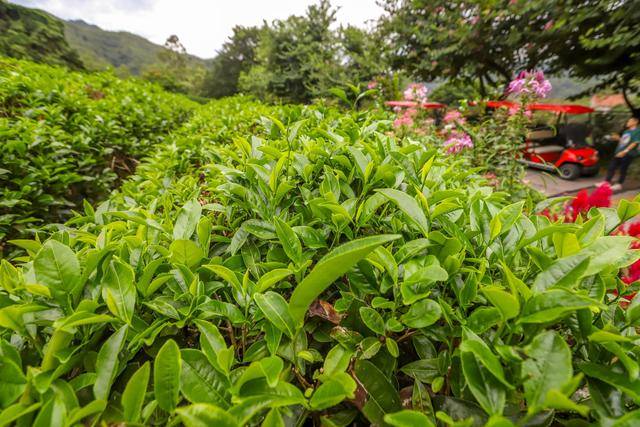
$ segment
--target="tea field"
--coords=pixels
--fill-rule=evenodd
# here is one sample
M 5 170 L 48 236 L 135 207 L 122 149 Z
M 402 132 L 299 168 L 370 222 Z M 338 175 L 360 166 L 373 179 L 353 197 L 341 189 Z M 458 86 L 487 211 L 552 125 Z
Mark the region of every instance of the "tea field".
M 109 73 L 87 74 L 15 60 L 0 58 L 0 136 L 2 143 L 0 154 L 0 240 L 21 234 L 35 225 L 43 225 L 52 220 L 59 221 L 68 217 L 70 209 L 82 203 L 83 198 L 93 201 L 104 199 L 120 178 L 128 175 L 134 170 L 136 162 L 188 117 L 195 105 L 185 98 L 165 93 L 150 84 L 131 80 L 119 80 Z
M 640 424 L 639 352 L 640 298 L 618 276 L 640 257 L 631 247 L 635 238 L 616 233 L 619 226 L 640 211 L 640 203 L 625 201 L 616 208 L 594 208 L 570 223 L 536 214 L 562 200 L 530 201 L 496 189 L 480 169 L 429 140 L 395 135 L 390 114 L 379 109 L 345 111 L 329 106 L 266 105 L 244 97 L 225 98 L 202 106 L 135 81 L 121 81 L 108 74 L 78 74 L 23 62 L 1 60 L 0 65 L 0 172 L 3 232 L 11 237 L 0 265 L 0 425 L 39 426 L 112 425 L 259 426 L 336 426 L 359 425 L 422 426 L 631 426 Z

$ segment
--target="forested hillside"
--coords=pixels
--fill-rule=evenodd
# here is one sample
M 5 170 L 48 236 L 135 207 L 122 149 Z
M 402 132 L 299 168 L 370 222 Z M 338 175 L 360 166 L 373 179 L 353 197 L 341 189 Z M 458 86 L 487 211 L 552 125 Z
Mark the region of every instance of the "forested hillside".
M 65 34 L 69 44 L 78 51 L 83 62 L 89 69 L 103 69 L 110 66 L 117 68 L 125 67 L 131 74 L 138 75 L 158 62 L 159 55 L 166 49 L 162 46 L 153 43 L 143 37 L 124 31 L 106 31 L 95 25 L 90 24 L 80 20 L 64 21 Z M 206 61 L 191 55 L 186 55 L 188 61 L 196 65 L 205 65 Z
M 65 37 L 64 24 L 60 20 L 45 12 L 16 5 L 0 0 L 0 55 L 23 59 L 28 59 L 38 62 L 56 65 L 66 65 L 73 69 L 82 69 L 83 65 L 76 51 L 70 47 Z
M 152 68 L 160 62 L 161 53 L 168 51 L 165 47 L 151 42 L 143 37 L 124 31 L 106 31 L 97 26 L 80 20 L 72 21 L 65 21 L 41 10 L 25 7 L 0 0 L 0 55 L 54 65 L 66 65 L 73 69 L 82 69 L 101 70 L 111 67 L 121 70 L 127 74 L 139 75 Z M 206 66 L 208 61 L 186 54 L 185 61 L 189 66 Z M 167 29 L 168 37 L 172 29 Z

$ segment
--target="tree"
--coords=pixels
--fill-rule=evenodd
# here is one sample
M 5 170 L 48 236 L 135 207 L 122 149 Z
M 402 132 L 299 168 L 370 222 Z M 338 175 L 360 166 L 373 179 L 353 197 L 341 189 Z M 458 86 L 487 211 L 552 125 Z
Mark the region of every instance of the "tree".
M 208 70 L 204 79 L 201 92 L 203 96 L 218 98 L 220 97 L 232 95 L 238 92 L 238 83 L 241 73 L 246 72 L 253 66 L 256 65 L 256 50 L 258 46 L 262 29 L 258 27 L 251 27 L 235 26 L 231 37 L 224 43 L 222 48 L 214 59 L 210 69 Z
M 396 68 L 405 69 L 414 76 L 426 80 L 433 80 L 437 78 L 457 78 L 469 84 L 475 81 L 484 95 L 490 87 L 503 87 L 512 77 L 515 71 L 523 69 L 532 69 L 544 64 L 547 59 L 546 50 L 540 48 L 540 41 L 546 39 L 544 32 L 556 9 L 553 1 L 541 0 L 532 2 L 501 0 L 386 0 L 384 4 L 387 13 L 380 22 L 381 31 L 386 34 L 392 48 L 389 61 Z
M 163 50 L 158 55 L 159 63 L 148 68 L 142 76 L 146 79 L 158 83 L 165 89 L 169 91 L 195 95 L 201 86 L 204 75 L 204 68 L 190 61 L 184 46 L 180 41 L 178 35 L 170 35 L 165 42 Z
M 338 57 L 337 37 L 330 27 L 335 21 L 336 10 L 332 8 L 328 0 L 322 0 L 317 4 L 309 7 L 304 16 L 291 16 L 285 20 L 276 20 L 270 25 L 266 25 L 261 35 L 256 57 L 256 65 L 250 70 L 243 73 L 245 77 L 241 79 L 240 89 L 255 89 L 292 102 L 308 102 L 314 97 L 324 95 L 329 88 L 340 82 L 341 72 Z M 251 75 L 255 76 L 257 72 L 266 73 L 266 77 L 259 80 L 246 78 Z M 255 88 L 256 81 L 262 82 L 267 86 L 263 88 Z
M 336 20 L 336 9 L 331 7 L 329 0 L 320 0 L 317 4 L 310 6 L 303 16 L 294 16 L 264 24 L 260 27 L 234 27 L 232 35 L 219 51 L 207 73 L 201 92 L 203 96 L 220 97 L 232 95 L 240 91 L 250 93 L 262 98 L 272 98 L 295 102 L 310 102 L 313 98 L 327 95 L 330 88 L 347 82 L 360 83 L 369 81 L 385 69 L 384 63 L 380 60 L 380 43 L 377 32 L 371 32 L 351 26 L 341 27 L 336 30 L 332 28 Z
M 603 80 L 594 90 L 609 87 L 622 91 L 628 106 L 634 114 L 640 114 L 640 106 L 633 104 L 630 94 L 640 94 L 640 24 L 640 8 L 637 1 L 631 0 L 612 1 L 608 0 L 562 0 L 558 2 L 562 12 L 556 19 L 550 31 L 551 35 L 561 42 L 550 45 L 554 56 L 554 66 L 558 69 L 568 69 L 571 75 L 583 78 L 598 76 Z
M 594 88 L 612 87 L 624 93 L 630 108 L 636 113 L 640 111 L 632 105 L 630 94 L 639 91 L 640 59 L 640 9 L 636 0 L 383 0 L 387 14 L 379 20 L 379 27 L 387 36 L 390 49 L 389 61 L 394 68 L 406 70 L 415 77 L 431 81 L 437 78 L 452 79 L 468 84 L 477 84 L 483 97 L 493 88 L 503 93 L 505 85 L 517 71 L 539 68 L 552 73 L 563 74 L 568 71 L 572 76 L 587 79 L 596 77 L 603 82 Z
M 339 29 L 338 33 L 341 65 L 345 72 L 346 77 L 353 83 L 357 83 L 370 81 L 377 76 L 385 72 L 387 67 L 385 63 L 380 60 L 382 53 L 382 47 L 383 45 L 377 32 L 365 30 L 354 26 L 349 25 Z

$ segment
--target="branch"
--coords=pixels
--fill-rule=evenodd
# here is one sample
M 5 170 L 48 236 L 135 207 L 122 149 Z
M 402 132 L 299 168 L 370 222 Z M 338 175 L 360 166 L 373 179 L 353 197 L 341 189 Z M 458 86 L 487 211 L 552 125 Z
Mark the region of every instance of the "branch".
M 627 92 L 629 88 L 629 79 L 625 79 L 622 84 L 622 91 L 623 97 L 627 106 L 630 110 L 634 116 L 638 116 L 640 113 L 640 108 L 634 106 L 631 101 L 629 97 Z

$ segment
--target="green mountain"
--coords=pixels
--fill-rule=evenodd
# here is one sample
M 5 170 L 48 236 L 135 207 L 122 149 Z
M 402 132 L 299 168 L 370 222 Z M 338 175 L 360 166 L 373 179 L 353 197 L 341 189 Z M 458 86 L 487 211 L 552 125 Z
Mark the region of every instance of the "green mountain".
M 66 65 L 73 69 L 86 69 L 97 70 L 113 67 L 117 69 L 123 69 L 132 74 L 137 75 L 159 62 L 159 55 L 165 48 L 133 33 L 121 31 L 107 31 L 81 20 L 65 21 L 44 11 L 26 7 L 0 0 L 0 55 L 55 65 Z M 187 66 L 208 66 L 211 60 L 205 60 L 192 55 L 187 55 Z
M 142 37 L 129 32 L 119 31 L 106 31 L 95 25 L 90 24 L 80 20 L 64 21 L 65 34 L 70 46 L 78 51 L 83 62 L 88 69 L 101 69 L 111 66 L 118 68 L 125 67 L 133 74 L 139 74 L 148 67 L 158 62 L 158 55 L 166 49 L 162 46 L 157 45 Z M 188 55 L 189 61 L 196 65 L 207 65 L 207 61 L 192 55 Z
M 65 65 L 73 69 L 80 69 L 85 68 L 77 52 L 70 46 L 65 37 L 64 26 L 63 22 L 57 18 L 45 12 L 8 3 L 3 0 L 0 0 L 0 55 L 55 65 Z

